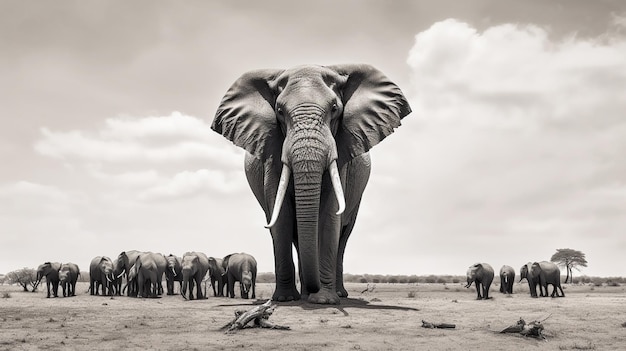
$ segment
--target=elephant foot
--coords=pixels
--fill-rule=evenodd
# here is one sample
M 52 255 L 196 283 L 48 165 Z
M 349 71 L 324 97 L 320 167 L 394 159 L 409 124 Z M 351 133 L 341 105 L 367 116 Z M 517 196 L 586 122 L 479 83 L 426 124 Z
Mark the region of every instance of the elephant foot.
M 287 288 L 278 288 L 278 286 L 272 297 L 273 302 L 274 301 L 282 302 L 291 301 L 296 301 L 301 299 L 301 295 L 300 294 L 295 287 Z
M 342 286 L 341 287 L 337 287 L 337 295 L 341 298 L 346 298 L 348 297 L 348 293 L 346 289 Z
M 336 292 L 322 289 L 316 293 L 312 293 L 308 295 L 308 302 L 318 304 L 332 304 L 336 305 L 340 304 L 340 299 Z

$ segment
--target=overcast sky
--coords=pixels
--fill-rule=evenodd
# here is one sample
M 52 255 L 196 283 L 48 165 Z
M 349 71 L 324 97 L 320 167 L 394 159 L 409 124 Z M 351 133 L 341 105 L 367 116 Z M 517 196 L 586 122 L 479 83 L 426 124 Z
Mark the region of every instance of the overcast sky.
M 115 256 L 130 249 L 178 254 L 194 250 L 218 257 L 243 250 L 257 257 L 260 272 L 274 271 L 272 244 L 263 213 L 244 179 L 243 152 L 209 128 L 224 92 L 244 71 L 262 68 L 285 68 L 306 63 L 325 65 L 356 62 L 372 64 L 398 84 L 414 109 L 395 133 L 371 151 L 373 170 L 357 223 L 346 250 L 345 272 L 356 274 L 462 274 L 475 262 L 488 262 L 497 270 L 505 264 L 518 268 L 528 261 L 548 260 L 558 247 L 584 251 L 590 266 L 577 275 L 626 276 L 626 6 L 622 1 L 330 1 L 300 2 L 278 0 L 270 1 L 171 2 L 151 1 L 2 1 L 0 9 L 0 273 L 52 261 L 75 262 L 85 271 L 94 255 Z

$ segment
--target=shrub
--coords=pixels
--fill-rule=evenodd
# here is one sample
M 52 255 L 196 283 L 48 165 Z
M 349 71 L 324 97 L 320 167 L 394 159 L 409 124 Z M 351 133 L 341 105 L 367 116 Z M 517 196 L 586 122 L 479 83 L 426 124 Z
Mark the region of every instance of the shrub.
M 414 291 L 409 291 L 408 294 L 408 298 L 415 298 L 416 294 L 416 292 Z
M 5 292 L 2 294 L 2 298 L 11 298 L 11 294 L 9 292 Z

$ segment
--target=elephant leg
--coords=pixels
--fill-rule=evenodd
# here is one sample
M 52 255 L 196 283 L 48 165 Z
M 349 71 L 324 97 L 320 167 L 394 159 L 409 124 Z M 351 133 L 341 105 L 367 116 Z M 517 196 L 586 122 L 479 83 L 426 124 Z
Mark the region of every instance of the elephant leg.
M 47 298 L 50 298 L 51 294 L 50 287 L 50 282 L 47 280 L 46 284 L 47 288 Z
M 295 227 L 293 217 L 294 216 L 288 213 L 294 211 L 284 204 L 291 202 L 289 199 L 285 199 L 281 214 L 276 225 L 271 230 L 274 251 L 275 265 L 276 286 L 272 298 L 275 301 L 286 301 L 299 300 L 301 296 L 296 287 L 295 278 L 295 270 L 293 256 L 293 245 L 295 238 Z M 229 280 L 227 287 L 230 293 L 231 284 Z
M 350 223 L 342 228 L 341 234 L 339 239 L 337 259 L 336 268 L 336 290 L 339 297 L 348 297 L 348 293 L 344 286 L 343 275 L 343 262 L 346 245 L 349 237 L 351 233 L 354 226 L 356 213 L 354 217 L 350 222 Z
M 355 158 L 345 165 L 345 171 L 341 172 L 344 176 L 342 178 L 342 185 L 346 198 L 346 207 L 347 211 L 342 215 L 342 225 L 338 248 L 337 263 L 336 284 L 337 294 L 341 297 L 347 297 L 348 293 L 344 286 L 343 275 L 343 262 L 346 245 L 354 227 L 358 213 L 362 196 L 369 179 L 371 168 L 371 161 L 369 153 L 365 153 L 360 156 Z
M 202 288 L 201 284 L 203 277 L 198 274 L 196 278 L 196 285 L 197 291 L 196 296 L 197 294 L 197 299 L 203 299 L 204 297 L 202 292 Z
M 230 298 L 234 298 L 235 297 L 234 290 L 234 286 L 235 280 L 233 276 L 229 272 L 228 277 L 227 290 L 227 294 Z
M 483 299 L 489 299 L 489 292 L 490 284 L 487 285 L 483 284 Z
M 476 281 L 475 283 L 475 287 L 477 292 L 477 300 L 478 300 L 482 299 L 481 292 L 481 285 L 480 283 Z
M 252 287 L 251 285 L 252 293 L 252 299 L 256 299 L 255 287 L 256 285 L 256 277 L 255 277 L 252 282 Z

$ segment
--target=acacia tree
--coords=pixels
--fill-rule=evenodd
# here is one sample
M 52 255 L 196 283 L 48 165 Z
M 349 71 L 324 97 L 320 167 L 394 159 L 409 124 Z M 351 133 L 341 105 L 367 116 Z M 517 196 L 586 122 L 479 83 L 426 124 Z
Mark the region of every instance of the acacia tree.
M 37 286 L 36 285 L 36 280 L 37 270 L 30 268 L 22 268 L 22 269 L 10 272 L 6 274 L 7 282 L 10 284 L 18 283 L 17 284 L 23 287 L 24 291 L 29 291 L 28 288 L 29 284 L 31 287 L 33 292 L 36 291 Z
M 576 250 L 566 248 L 564 249 L 557 249 L 556 253 L 551 256 L 551 261 L 565 268 L 567 272 L 565 283 L 571 282 L 573 278 L 572 269 L 580 270 L 579 267 L 587 267 L 587 261 L 583 252 Z

